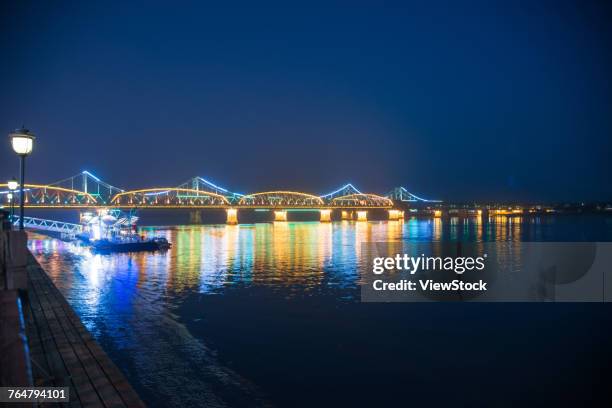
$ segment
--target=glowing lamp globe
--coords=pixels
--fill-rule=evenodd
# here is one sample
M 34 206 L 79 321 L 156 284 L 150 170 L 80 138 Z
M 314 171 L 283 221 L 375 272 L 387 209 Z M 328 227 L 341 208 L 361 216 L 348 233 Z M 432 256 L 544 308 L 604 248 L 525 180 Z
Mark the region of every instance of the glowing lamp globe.
M 8 184 L 8 189 L 12 191 L 16 190 L 19 186 L 18 180 L 12 179 L 8 181 L 7 186 Z
M 18 129 L 8 135 L 11 140 L 12 147 L 15 152 L 16 153 L 21 156 L 25 156 L 29 155 L 32 151 L 35 137 L 28 129 L 22 128 L 23 129 Z

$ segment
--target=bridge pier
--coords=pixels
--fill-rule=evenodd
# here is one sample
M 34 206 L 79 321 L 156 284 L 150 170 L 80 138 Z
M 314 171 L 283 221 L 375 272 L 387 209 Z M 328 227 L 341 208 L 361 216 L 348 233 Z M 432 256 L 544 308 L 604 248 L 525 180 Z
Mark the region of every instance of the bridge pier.
M 404 211 L 400 210 L 393 209 L 389 210 L 388 211 L 388 216 L 389 220 L 400 220 L 404 219 Z
M 237 209 L 233 208 L 229 208 L 226 210 L 227 216 L 226 224 L 230 225 L 234 225 L 238 224 Z
M 277 210 L 275 211 L 274 212 L 274 221 L 279 221 L 284 222 L 282 221 L 287 221 L 287 211 L 285 210 Z
M 331 210 L 329 209 L 324 209 L 320 210 L 320 222 L 331 222 Z
M 354 213 L 353 211 L 349 211 L 343 210 L 341 214 L 341 219 L 344 220 L 352 220 L 354 217 Z
M 357 213 L 357 221 L 367 221 L 367 211 L 363 210 L 355 212 Z
M 190 210 L 189 216 L 190 224 L 202 224 L 202 214 L 200 210 L 192 210 L 191 212 Z

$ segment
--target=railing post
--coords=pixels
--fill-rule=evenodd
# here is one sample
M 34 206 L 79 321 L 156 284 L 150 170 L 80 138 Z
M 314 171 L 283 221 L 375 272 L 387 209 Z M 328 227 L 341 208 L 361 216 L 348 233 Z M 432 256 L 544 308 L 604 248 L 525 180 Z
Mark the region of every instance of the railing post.
M 27 289 L 27 261 L 28 257 L 27 242 L 27 235 L 24 230 L 16 231 L 9 230 L 0 232 L 0 271 L 2 271 L 2 281 L 0 284 L 1 289 Z

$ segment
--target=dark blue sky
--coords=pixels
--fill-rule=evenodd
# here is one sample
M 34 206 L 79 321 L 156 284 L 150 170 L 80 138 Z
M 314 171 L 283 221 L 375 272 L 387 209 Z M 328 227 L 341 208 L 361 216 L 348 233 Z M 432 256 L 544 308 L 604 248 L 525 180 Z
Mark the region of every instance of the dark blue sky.
M 364 189 L 382 193 L 400 184 L 423 196 L 451 200 L 612 200 L 612 86 L 612 13 L 606 2 L 447 2 L 390 3 L 376 7 L 354 3 L 305 2 L 302 6 L 259 2 L 231 3 L 225 8 L 203 2 L 121 3 L 6 1 L 0 7 L 0 128 L 6 133 L 24 123 L 39 135 L 29 166 L 29 181 L 48 182 L 88 169 L 113 184 L 126 188 L 175 185 L 197 174 L 240 192 L 285 188 L 324 193 L 349 180 Z M 6 142 L 0 149 L 0 176 L 17 175 L 17 161 Z

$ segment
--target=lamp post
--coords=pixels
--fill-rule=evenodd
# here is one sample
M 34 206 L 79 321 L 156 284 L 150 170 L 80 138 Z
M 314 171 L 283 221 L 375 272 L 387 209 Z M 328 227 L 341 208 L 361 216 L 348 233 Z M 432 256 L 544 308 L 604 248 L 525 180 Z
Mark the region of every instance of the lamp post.
M 28 129 L 22 128 L 16 130 L 12 133 L 9 134 L 13 150 L 19 155 L 21 160 L 20 181 L 20 210 L 19 229 L 24 230 L 24 200 L 25 158 L 32 152 L 35 137 Z
M 13 177 L 12 179 L 7 182 L 8 188 L 9 189 L 8 198 L 10 206 L 10 217 L 11 223 L 14 216 L 14 193 L 17 188 L 18 188 L 19 184 L 19 182 Z

